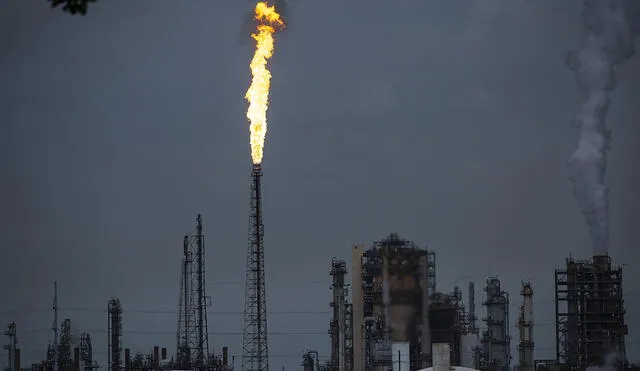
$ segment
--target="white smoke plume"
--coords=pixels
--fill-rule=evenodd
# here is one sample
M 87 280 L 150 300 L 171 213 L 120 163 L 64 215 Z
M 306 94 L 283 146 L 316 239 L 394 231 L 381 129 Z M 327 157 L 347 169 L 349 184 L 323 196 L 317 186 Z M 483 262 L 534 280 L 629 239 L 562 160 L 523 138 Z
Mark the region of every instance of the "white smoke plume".
M 606 355 L 605 360 L 603 365 L 599 366 L 591 366 L 586 368 L 586 371 L 616 371 L 619 369 L 619 365 L 624 362 L 616 353 L 613 353 Z
M 609 242 L 609 199 L 605 179 L 607 163 L 607 154 L 610 143 L 610 133 L 605 120 L 610 102 L 609 93 L 616 87 L 615 66 L 628 59 L 634 54 L 633 37 L 638 31 L 631 19 L 637 16 L 635 7 L 640 0 L 583 0 L 584 8 L 582 15 L 582 45 L 580 50 L 569 53 L 567 60 L 568 67 L 573 70 L 582 100 L 582 106 L 575 120 L 579 133 L 578 146 L 569 159 L 570 180 L 574 183 L 573 192 L 581 210 L 585 215 L 590 234 L 594 255 L 607 255 Z

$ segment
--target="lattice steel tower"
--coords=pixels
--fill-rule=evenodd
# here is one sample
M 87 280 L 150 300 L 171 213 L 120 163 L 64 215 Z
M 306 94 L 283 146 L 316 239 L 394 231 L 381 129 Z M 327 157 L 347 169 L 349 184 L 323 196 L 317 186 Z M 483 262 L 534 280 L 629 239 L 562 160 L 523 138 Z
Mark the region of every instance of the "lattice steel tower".
M 201 214 L 197 218 L 196 235 L 185 235 L 183 242 L 183 248 L 184 256 L 182 262 L 182 267 L 177 340 L 177 362 L 180 368 L 184 370 L 193 368 L 198 369 L 206 368 L 209 355 L 207 316 L 207 308 L 210 304 L 210 298 L 206 296 L 205 287 L 204 238 Z
M 242 371 L 268 371 L 268 363 L 267 324 L 266 311 L 266 292 L 264 266 L 264 250 L 263 241 L 264 229 L 262 219 L 261 188 L 261 182 L 262 172 L 260 164 L 254 164 L 251 175 L 250 215 L 249 228 L 249 242 L 247 260 L 245 290 L 245 300 Z

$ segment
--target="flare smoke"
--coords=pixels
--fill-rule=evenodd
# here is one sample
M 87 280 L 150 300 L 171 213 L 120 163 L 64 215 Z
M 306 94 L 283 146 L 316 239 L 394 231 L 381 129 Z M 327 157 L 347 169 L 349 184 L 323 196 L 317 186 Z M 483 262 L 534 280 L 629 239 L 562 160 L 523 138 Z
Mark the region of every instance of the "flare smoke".
M 610 137 L 610 133 L 605 120 L 610 101 L 609 94 L 616 86 L 614 69 L 616 65 L 631 57 L 634 53 L 633 44 L 633 36 L 636 30 L 632 29 L 631 19 L 634 15 L 631 7 L 636 0 L 583 0 L 584 8 L 581 19 L 583 30 L 581 50 L 569 53 L 567 64 L 574 72 L 582 101 L 580 110 L 575 120 L 575 124 L 580 132 L 577 148 L 569 160 L 570 179 L 574 184 L 573 192 L 586 219 L 592 243 L 594 255 L 607 255 L 609 240 L 609 205 L 608 190 L 605 184 L 605 178 Z

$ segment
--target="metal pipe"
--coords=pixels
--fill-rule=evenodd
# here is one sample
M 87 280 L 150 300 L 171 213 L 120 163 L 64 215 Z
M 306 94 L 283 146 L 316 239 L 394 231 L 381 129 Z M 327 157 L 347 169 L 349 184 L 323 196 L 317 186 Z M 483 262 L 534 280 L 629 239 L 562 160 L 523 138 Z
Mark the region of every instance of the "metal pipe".
M 364 250 L 364 245 L 354 245 L 352 248 L 352 302 L 353 322 L 352 326 L 353 342 L 353 371 L 364 371 L 364 339 L 363 335 L 364 329 L 364 311 L 363 288 L 362 265 L 362 258 Z

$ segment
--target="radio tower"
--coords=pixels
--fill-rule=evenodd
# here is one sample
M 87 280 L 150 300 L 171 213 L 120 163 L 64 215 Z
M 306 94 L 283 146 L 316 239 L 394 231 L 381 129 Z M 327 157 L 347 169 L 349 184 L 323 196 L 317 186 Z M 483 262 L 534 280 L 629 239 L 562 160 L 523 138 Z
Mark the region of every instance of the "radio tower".
M 250 215 L 249 226 L 249 240 L 247 260 L 246 275 L 243 345 L 242 371 L 268 371 L 268 357 L 265 278 L 264 267 L 264 250 L 263 241 L 264 229 L 262 219 L 261 188 L 261 182 L 262 172 L 260 164 L 254 164 L 251 175 Z
M 209 357 L 208 351 L 209 347 L 208 340 L 207 311 L 210 301 L 205 292 L 205 275 L 204 242 L 203 228 L 201 215 L 197 215 L 196 235 L 184 235 L 183 246 L 184 256 L 182 262 L 181 284 L 177 336 L 177 362 L 181 370 L 202 369 L 206 368 Z

